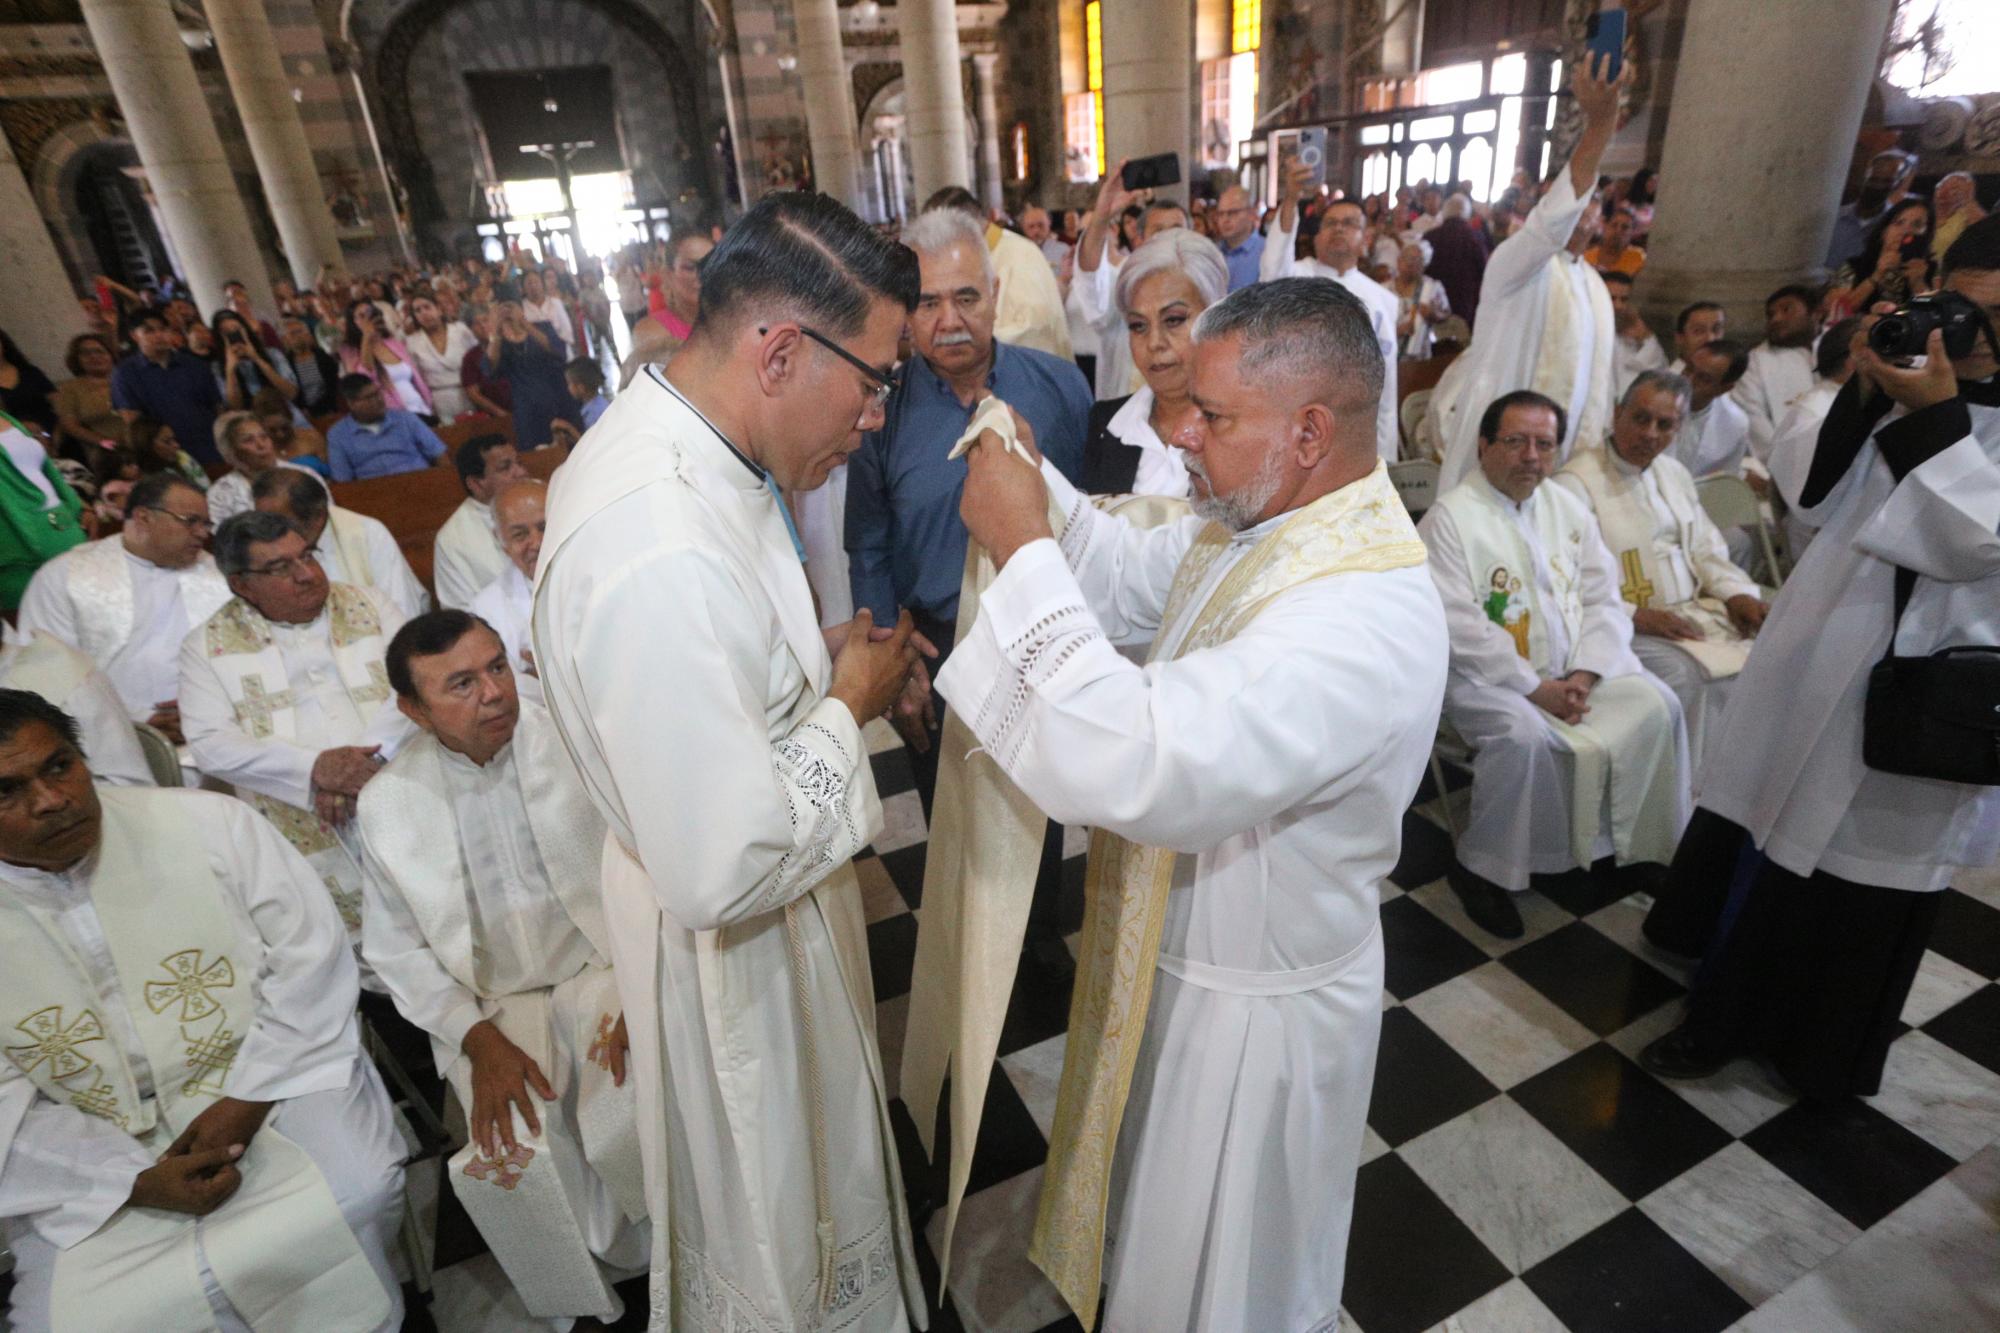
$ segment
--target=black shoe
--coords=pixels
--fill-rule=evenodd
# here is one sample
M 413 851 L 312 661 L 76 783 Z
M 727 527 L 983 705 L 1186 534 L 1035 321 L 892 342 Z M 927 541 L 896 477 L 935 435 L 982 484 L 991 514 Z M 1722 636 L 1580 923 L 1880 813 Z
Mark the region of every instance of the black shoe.
M 1701 1044 L 1687 1026 L 1683 1024 L 1647 1045 L 1639 1054 L 1639 1064 L 1649 1072 L 1661 1078 L 1679 1080 L 1698 1079 L 1711 1076 L 1731 1061 L 1731 1057 Z
M 1509 892 L 1459 866 L 1452 866 L 1446 880 L 1471 920 L 1485 931 L 1501 939 L 1518 939 L 1524 935 L 1525 926 Z

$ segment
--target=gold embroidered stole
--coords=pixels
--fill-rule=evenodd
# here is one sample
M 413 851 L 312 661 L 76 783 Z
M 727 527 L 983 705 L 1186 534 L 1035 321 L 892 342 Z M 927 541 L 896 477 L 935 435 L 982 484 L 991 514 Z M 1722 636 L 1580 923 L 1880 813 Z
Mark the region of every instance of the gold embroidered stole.
M 1087 1328 L 1097 1321 L 1111 1164 L 1142 1041 L 1177 853 L 1138 845 L 1098 829 L 1092 837 L 1085 887 L 1085 914 L 1056 1114 L 1029 1258 L 1048 1275 Z M 1369 476 L 1301 509 L 1264 538 L 1222 577 L 1181 635 L 1194 598 L 1231 542 L 1228 531 L 1212 523 L 1197 539 L 1178 568 L 1151 660 L 1178 658 L 1229 641 L 1283 593 L 1318 579 L 1349 572 L 1383 572 L 1422 565 L 1427 554 L 1380 462 Z

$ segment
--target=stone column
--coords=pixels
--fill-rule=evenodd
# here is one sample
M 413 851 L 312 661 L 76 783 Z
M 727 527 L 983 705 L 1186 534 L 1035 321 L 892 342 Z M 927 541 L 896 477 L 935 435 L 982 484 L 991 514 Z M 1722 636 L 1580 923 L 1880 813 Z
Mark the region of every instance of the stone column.
M 1822 261 L 1894 0 L 1767 0 L 1752 6 L 1729 0 L 1691 0 L 1684 27 L 1661 165 L 1661 188 L 1644 271 L 1636 289 L 1643 313 L 1657 331 L 1670 330 L 1676 311 L 1695 299 L 1716 300 L 1726 308 L 1731 329 L 1752 343 L 1762 336 L 1764 296 L 1782 284 L 1824 277 Z
M 262 0 L 206 0 L 206 13 L 242 125 L 296 285 L 302 290 L 316 286 L 322 266 L 343 267 L 341 248 L 289 80 L 284 71 Z
M 245 282 L 256 309 L 274 309 L 265 261 L 171 9 L 165 0 L 80 0 L 84 19 L 194 297 L 205 315 L 223 305 L 222 284 L 233 277 Z
M 905 82 L 905 105 L 909 147 L 913 158 L 916 197 L 909 206 L 916 210 L 935 191 L 951 184 L 969 188 L 964 99 L 960 73 L 961 57 L 953 0 L 900 0 L 896 7 Z
M 995 75 L 999 57 L 993 53 L 979 53 L 972 56 L 974 93 L 979 135 L 980 198 L 989 211 L 1002 208 L 1002 133 L 999 121 L 996 96 Z
M 857 129 L 849 75 L 842 53 L 838 8 L 834 0 L 792 0 L 814 182 L 819 190 L 858 211 L 861 207 Z
M 61 367 L 68 340 L 85 329 L 77 297 L 8 138 L 0 132 L 0 272 L 8 275 L 0 285 L 0 323 L 17 341 L 25 355 L 58 381 L 65 377 Z
M 1181 155 L 1184 181 L 1194 159 L 1192 137 L 1196 78 L 1192 60 L 1192 5 L 1186 2 L 1154 4 L 1136 0 L 1118 0 L 1101 6 L 1106 162 L 1103 169 L 1110 172 L 1122 158 L 1137 158 L 1172 151 Z M 1180 195 L 1185 187 L 1178 187 L 1161 193 Z

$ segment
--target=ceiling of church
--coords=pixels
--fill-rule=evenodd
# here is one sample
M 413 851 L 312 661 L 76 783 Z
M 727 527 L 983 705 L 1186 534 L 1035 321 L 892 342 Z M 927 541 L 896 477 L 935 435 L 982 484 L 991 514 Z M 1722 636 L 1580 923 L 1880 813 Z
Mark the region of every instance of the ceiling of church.
M 83 21 L 78 0 L 0 0 L 0 24 L 78 24 Z

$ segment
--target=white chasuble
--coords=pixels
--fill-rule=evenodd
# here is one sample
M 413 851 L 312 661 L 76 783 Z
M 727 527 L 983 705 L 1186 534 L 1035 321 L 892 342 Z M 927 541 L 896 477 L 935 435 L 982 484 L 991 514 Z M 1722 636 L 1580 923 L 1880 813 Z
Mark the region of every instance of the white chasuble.
M 1054 1132 L 1030 1252 L 1087 1326 L 1096 1322 L 1101 1281 L 1109 1282 L 1108 1328 L 1140 1330 L 1186 1327 L 1309 1328 L 1334 1319 L 1380 1014 L 1379 882 L 1397 860 L 1401 810 L 1415 790 L 1434 733 L 1447 640 L 1420 543 L 1381 466 L 1365 479 L 1240 534 L 1190 518 L 1147 529 L 1098 512 L 1045 467 L 1053 499 L 1067 516 L 1060 541 L 1023 546 L 984 595 L 976 623 L 940 676 L 940 688 L 996 763 L 1054 819 L 1094 825 L 1082 945 Z M 1153 639 L 1152 660 L 1137 667 L 1112 645 Z
M 630 1036 L 654 1237 L 654 1328 L 684 1330 L 903 1329 L 922 1312 L 875 1037 L 864 919 L 850 860 L 879 831 L 881 815 L 859 726 L 845 705 L 824 697 L 832 670 L 803 571 L 764 477 L 651 367 L 615 401 L 554 480 L 535 596 L 533 643 L 552 717 L 609 832 L 603 856 L 607 927 Z
M 315 753 L 336 744 L 359 744 L 368 721 L 391 697 L 384 663 L 388 638 L 378 604 L 364 590 L 333 582 L 321 620 L 337 681 L 327 683 L 335 700 L 344 695 L 352 716 L 325 720 L 339 737 L 302 735 L 298 713 L 314 682 L 291 679 L 271 622 L 240 598 L 232 600 L 190 636 L 183 658 L 197 652 L 225 695 L 235 728 L 250 740 L 309 746 Z M 306 804 L 284 800 L 238 783 L 239 794 L 268 819 L 320 875 L 351 934 L 359 931 L 361 899 L 360 866 L 339 833 Z M 206 762 L 194 717 L 185 720 L 197 763 L 205 770 L 228 777 L 228 769 Z
M 89 895 L 126 1007 L 119 1013 L 105 1012 L 102 980 L 50 913 L 20 895 L 0 892 L 0 1014 L 20 1043 L 0 1038 L 5 1057 L 48 1099 L 113 1123 L 157 1157 L 207 1105 L 231 1090 L 231 1069 L 259 1016 L 259 955 L 247 951 L 180 794 L 101 788 L 104 835 L 89 872 Z M 204 1261 L 232 1304 L 255 1327 L 374 1327 L 390 1316 L 391 1303 L 312 1159 L 267 1126 L 239 1162 L 244 1183 L 223 1209 L 203 1219 L 152 1209 L 122 1208 L 88 1236 L 56 1252 L 50 1320 L 59 1333 L 136 1329 L 194 1333 L 215 1326 L 199 1273 Z

